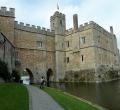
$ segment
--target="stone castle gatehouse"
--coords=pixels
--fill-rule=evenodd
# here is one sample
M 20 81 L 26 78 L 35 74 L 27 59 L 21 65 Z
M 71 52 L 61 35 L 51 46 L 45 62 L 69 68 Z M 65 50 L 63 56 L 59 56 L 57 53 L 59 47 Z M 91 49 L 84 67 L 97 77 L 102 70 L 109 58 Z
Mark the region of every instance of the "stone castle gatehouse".
M 12 44 L 15 48 L 15 58 L 17 62 L 20 62 L 20 66 L 21 70 L 28 69 L 33 73 L 34 82 L 39 82 L 41 76 L 46 76 L 47 70 L 51 70 L 52 75 L 51 80 L 55 81 L 59 81 L 63 80 L 68 81 L 80 81 L 99 82 L 113 79 L 118 77 L 119 57 L 119 52 L 117 46 L 117 42 L 116 37 L 113 31 L 113 26 L 110 27 L 110 33 L 96 23 L 92 21 L 83 24 L 78 27 L 78 19 L 77 14 L 73 15 L 73 28 L 69 29 L 66 29 L 66 22 L 65 15 L 57 11 L 50 18 L 50 29 L 46 29 L 42 27 L 28 24 L 25 24 L 21 22 L 15 21 L 15 9 L 11 7 L 8 11 L 5 7 L 1 7 L 0 12 L 0 30 Z

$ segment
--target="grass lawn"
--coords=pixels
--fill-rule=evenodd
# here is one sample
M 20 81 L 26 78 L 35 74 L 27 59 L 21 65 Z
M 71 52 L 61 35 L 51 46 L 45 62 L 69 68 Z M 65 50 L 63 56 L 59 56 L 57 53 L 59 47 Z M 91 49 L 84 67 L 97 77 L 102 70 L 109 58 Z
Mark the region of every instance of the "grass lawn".
M 62 91 L 51 88 L 46 88 L 43 90 L 53 97 L 53 99 L 57 102 L 66 110 L 100 110 L 86 103 L 75 98 L 75 97 L 64 94 L 64 92 L 62 92 Z
M 23 85 L 10 83 L 9 84 L 7 83 L 3 83 L 1 84 L 0 82 L 0 110 L 28 110 L 29 108 L 28 94 L 27 90 Z

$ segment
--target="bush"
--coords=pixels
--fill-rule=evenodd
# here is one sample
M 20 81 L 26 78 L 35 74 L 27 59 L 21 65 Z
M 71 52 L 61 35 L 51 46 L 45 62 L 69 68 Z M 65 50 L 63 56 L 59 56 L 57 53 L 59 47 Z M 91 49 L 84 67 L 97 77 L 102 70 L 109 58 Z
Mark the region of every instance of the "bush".
M 8 69 L 7 64 L 4 62 L 0 60 L 0 77 L 1 77 L 6 81 L 10 81 L 11 77 L 9 72 Z
M 20 82 L 20 76 L 18 71 L 17 70 L 13 70 L 12 73 L 12 78 L 14 82 Z

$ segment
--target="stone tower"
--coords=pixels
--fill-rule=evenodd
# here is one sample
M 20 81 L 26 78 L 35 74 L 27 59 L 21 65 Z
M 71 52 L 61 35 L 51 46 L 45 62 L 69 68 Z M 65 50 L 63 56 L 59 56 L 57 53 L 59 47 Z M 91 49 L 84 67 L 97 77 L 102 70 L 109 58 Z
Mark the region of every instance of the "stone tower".
M 0 12 L 0 30 L 3 34 L 4 32 L 4 34 L 10 42 L 14 44 L 14 27 L 15 13 L 15 9 L 14 8 L 10 8 L 8 11 L 6 7 L 1 7 Z
M 79 29 L 78 28 L 78 16 L 79 15 L 75 14 L 73 16 L 73 25 L 75 30 Z
M 56 65 L 55 69 L 56 73 L 56 80 L 59 81 L 59 80 L 64 78 L 65 68 L 65 63 L 64 58 L 65 60 L 65 55 L 64 46 L 65 48 L 64 43 L 64 37 L 66 28 L 66 24 L 65 15 L 56 11 L 53 16 L 51 16 L 50 22 L 51 26 L 51 30 L 54 30 L 55 32 L 55 56 L 56 62 L 55 60 Z

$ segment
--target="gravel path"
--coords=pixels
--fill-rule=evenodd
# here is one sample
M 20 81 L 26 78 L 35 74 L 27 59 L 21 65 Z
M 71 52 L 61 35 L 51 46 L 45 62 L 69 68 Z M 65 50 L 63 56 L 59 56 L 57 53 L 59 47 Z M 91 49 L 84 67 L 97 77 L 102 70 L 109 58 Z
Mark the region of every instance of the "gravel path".
M 61 106 L 56 103 L 51 97 L 52 96 L 50 96 L 42 90 L 39 89 L 39 88 L 32 86 L 26 86 L 29 92 L 29 110 L 64 110 Z

